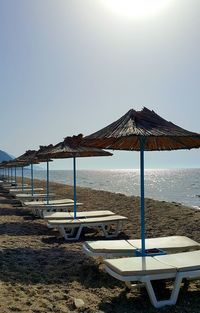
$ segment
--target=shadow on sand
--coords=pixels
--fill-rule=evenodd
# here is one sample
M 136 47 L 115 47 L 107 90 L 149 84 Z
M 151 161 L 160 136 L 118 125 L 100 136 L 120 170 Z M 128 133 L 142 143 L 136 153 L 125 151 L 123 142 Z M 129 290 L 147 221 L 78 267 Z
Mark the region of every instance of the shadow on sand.
M 0 215 L 3 216 L 30 216 L 31 214 L 26 210 L 24 210 L 20 208 L 0 208 Z
M 105 240 L 105 236 L 101 233 L 103 232 L 94 229 L 88 228 L 84 228 L 81 233 L 79 240 L 66 241 L 57 231 L 55 233 L 52 229 L 52 232 L 48 234 L 51 236 L 47 238 L 42 238 L 42 242 L 46 244 L 50 244 L 61 243 L 67 243 L 65 244 L 72 243 L 82 243 L 85 241 L 90 241 Z M 118 237 L 114 238 L 110 238 L 109 240 L 116 240 L 125 239 L 129 239 L 129 237 L 124 233 L 120 233 Z
M 0 224 L 0 235 L 4 235 L 5 234 L 9 236 L 32 236 L 51 235 L 51 230 L 46 227 L 48 226 L 38 223 L 34 222 L 34 223 L 23 221 L 25 222 L 8 222 Z
M 61 248 L 43 249 L 19 248 L 14 249 L 4 249 L 0 251 L 0 281 L 15 283 L 19 282 L 27 284 L 38 284 L 36 283 L 50 284 L 57 283 L 65 281 L 73 281 L 79 278 L 80 270 L 81 270 L 80 253 L 76 251 L 70 250 L 66 251 Z

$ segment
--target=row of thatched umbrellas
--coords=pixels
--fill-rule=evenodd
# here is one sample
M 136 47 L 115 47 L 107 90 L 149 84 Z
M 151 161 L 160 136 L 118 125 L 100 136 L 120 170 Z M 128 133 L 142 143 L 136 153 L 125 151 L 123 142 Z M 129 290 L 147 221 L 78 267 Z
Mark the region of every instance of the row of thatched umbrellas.
M 54 146 L 53 145 L 45 146 L 40 146 L 40 149 L 38 151 L 34 150 L 29 150 L 17 158 L 12 161 L 7 162 L 6 166 L 9 167 L 16 166 L 20 166 L 22 169 L 22 191 L 23 189 L 23 167 L 31 164 L 31 178 L 32 196 L 34 192 L 33 187 L 33 164 L 37 164 L 41 162 L 47 162 L 47 168 L 46 191 L 46 196 L 47 204 L 49 204 L 49 162 L 52 161 L 51 158 L 57 159 L 64 158 L 73 158 L 73 165 L 74 187 L 74 218 L 76 218 L 77 205 L 76 188 L 76 158 L 78 157 L 107 156 L 111 156 L 112 154 L 108 152 L 101 149 L 97 148 L 82 146 L 81 142 L 83 137 L 80 133 L 80 135 L 71 137 L 66 137 L 63 142 L 60 142 Z
M 65 138 L 65 140 L 54 146 L 41 147 L 36 153 L 32 160 L 39 162 L 46 160 L 48 164 L 50 158 L 74 158 L 74 204 L 76 201 L 76 193 L 75 189 L 76 183 L 76 157 L 101 156 L 107 156 L 112 154 L 100 149 L 127 150 L 140 151 L 140 155 L 141 199 L 141 236 L 142 244 L 141 255 L 145 255 L 145 216 L 144 193 L 144 151 L 152 151 L 173 150 L 199 148 L 200 146 L 200 134 L 188 131 L 162 118 L 153 111 L 146 108 L 143 108 L 140 112 L 133 109 L 130 110 L 118 120 L 98 131 L 88 136 L 84 137 L 81 135 Z M 19 161 L 23 163 L 23 155 L 11 162 Z M 76 207 L 74 207 L 74 216 L 76 219 Z

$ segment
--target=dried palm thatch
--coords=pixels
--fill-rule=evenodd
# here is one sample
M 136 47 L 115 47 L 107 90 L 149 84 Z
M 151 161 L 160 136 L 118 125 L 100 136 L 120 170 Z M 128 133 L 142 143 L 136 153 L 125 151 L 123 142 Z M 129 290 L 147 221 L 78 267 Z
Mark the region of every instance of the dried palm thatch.
M 21 155 L 17 158 L 12 161 L 14 162 L 18 162 L 20 163 L 18 164 L 23 163 L 27 165 L 32 164 L 37 164 L 39 163 L 36 156 L 37 151 L 35 150 L 28 150 L 23 154 Z
M 188 131 L 164 119 L 152 111 L 144 107 L 141 111 L 136 111 L 133 109 L 129 110 L 126 114 L 116 121 L 104 128 L 84 138 L 84 145 L 107 149 L 120 150 L 133 150 L 140 151 L 140 146 L 141 138 L 144 138 L 144 150 L 148 151 L 163 150 L 174 150 L 183 149 L 200 148 L 200 134 Z
M 40 146 L 40 148 L 37 152 L 37 150 L 28 150 L 23 154 L 17 158 L 11 161 L 13 164 L 14 162 L 16 163 L 28 165 L 33 164 L 39 164 L 40 162 L 51 161 L 48 157 L 43 158 L 45 157 L 40 156 L 40 153 L 45 150 L 45 152 L 48 147 L 53 147 L 53 145 L 49 145 L 51 146 Z
M 54 159 L 55 158 L 73 158 L 73 163 L 74 183 L 74 218 L 76 219 L 77 204 L 76 203 L 76 158 L 78 157 L 82 157 L 103 156 L 111 156 L 112 154 L 101 149 L 82 146 L 82 139 L 83 135 L 79 134 L 78 136 L 66 137 L 63 142 L 61 142 L 56 145 L 52 147 L 48 147 L 41 152 L 39 156 L 43 157 L 47 156 Z
M 66 137 L 63 142 L 60 142 L 54 146 L 49 146 L 38 154 L 41 157 L 49 156 L 51 158 L 67 158 L 82 157 L 103 156 L 111 156 L 112 154 L 101 149 L 84 146 L 82 144 L 82 140 L 83 136 L 84 135 L 80 134 L 78 136 Z
M 13 159 L 15 160 L 8 161 L 6 165 L 4 166 L 9 168 L 14 167 L 22 167 L 27 166 L 31 163 L 30 162 L 19 160 Z
M 47 146 L 40 146 L 38 151 L 36 153 L 35 157 L 38 161 L 39 162 L 50 162 L 52 161 L 49 156 L 48 154 L 48 150 L 49 152 L 53 147 L 53 145 L 51 144 Z
M 7 166 L 10 161 L 3 161 L 1 162 L 0 163 L 0 168 L 4 168 L 7 167 Z

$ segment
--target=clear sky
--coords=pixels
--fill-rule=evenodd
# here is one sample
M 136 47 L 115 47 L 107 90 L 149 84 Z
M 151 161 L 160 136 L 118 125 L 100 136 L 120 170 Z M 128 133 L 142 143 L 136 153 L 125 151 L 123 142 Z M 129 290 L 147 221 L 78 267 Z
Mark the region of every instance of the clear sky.
M 40 145 L 55 144 L 65 137 L 80 133 L 87 135 L 102 128 L 119 118 L 131 108 L 139 110 L 144 106 L 155 111 L 164 118 L 188 130 L 200 132 L 199 122 L 200 116 L 200 0 L 162 0 L 166 4 L 159 10 L 155 10 L 159 0 L 148 0 L 152 4 L 149 9 L 146 2 L 139 13 L 135 4 L 129 5 L 133 0 L 115 0 L 115 6 L 111 0 L 0 0 L 0 69 L 1 149 L 17 157 L 28 149 L 38 149 Z M 191 151 L 145 152 L 146 167 L 151 168 L 186 167 L 200 167 L 200 149 Z M 139 156 L 137 152 L 114 152 L 114 157 L 81 159 L 78 163 L 78 168 L 138 168 Z M 53 161 L 51 168 L 71 168 L 72 160 Z M 122 3 L 127 1 L 128 15 Z

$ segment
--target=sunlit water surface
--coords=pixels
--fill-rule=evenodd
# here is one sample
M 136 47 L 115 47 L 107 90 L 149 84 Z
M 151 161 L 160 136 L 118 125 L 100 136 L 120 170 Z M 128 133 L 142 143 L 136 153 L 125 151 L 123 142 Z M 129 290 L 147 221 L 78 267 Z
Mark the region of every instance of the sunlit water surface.
M 172 202 L 178 202 L 193 207 L 200 208 L 200 169 L 147 169 L 145 172 L 145 197 Z M 140 175 L 139 170 L 81 170 L 77 171 L 77 185 L 84 187 L 91 187 L 89 188 L 104 190 L 112 192 L 138 196 L 140 195 Z M 50 173 L 50 180 L 53 181 L 73 185 L 73 172 L 71 171 L 52 170 Z M 34 177 L 40 179 L 46 179 L 46 171 L 34 171 Z M 30 171 L 26 171 L 26 176 L 30 176 Z

